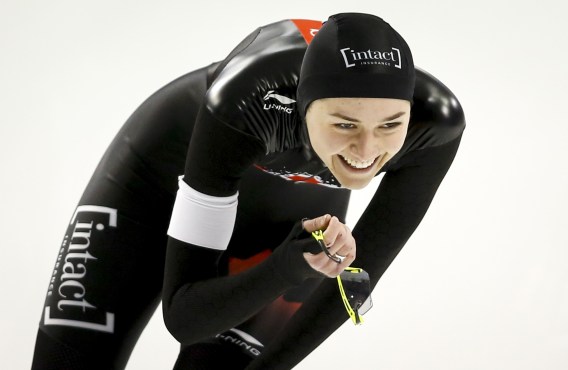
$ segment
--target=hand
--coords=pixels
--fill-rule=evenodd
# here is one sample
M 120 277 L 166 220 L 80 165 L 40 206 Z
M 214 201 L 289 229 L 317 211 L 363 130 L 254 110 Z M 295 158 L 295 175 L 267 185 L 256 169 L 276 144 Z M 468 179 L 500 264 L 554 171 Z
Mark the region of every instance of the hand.
M 345 224 L 341 223 L 337 217 L 327 214 L 314 219 L 304 220 L 303 225 L 304 230 L 310 233 L 317 230 L 325 230 L 323 234 L 325 243 L 330 253 L 345 257 L 341 263 L 337 263 L 331 259 L 324 253 L 313 254 L 308 252 L 303 253 L 304 258 L 313 269 L 329 277 L 336 277 L 356 259 L 356 244 L 354 239 L 351 234 L 351 231 Z

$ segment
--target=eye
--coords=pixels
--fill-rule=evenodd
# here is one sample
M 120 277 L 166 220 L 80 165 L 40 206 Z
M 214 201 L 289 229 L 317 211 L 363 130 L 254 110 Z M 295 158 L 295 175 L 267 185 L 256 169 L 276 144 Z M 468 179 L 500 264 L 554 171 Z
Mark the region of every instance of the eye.
M 399 122 L 389 122 L 391 123 L 387 123 L 381 126 L 381 128 L 388 129 L 394 128 L 397 127 L 403 123 Z
M 357 127 L 354 124 L 350 123 L 335 123 L 334 126 L 341 129 L 352 129 Z

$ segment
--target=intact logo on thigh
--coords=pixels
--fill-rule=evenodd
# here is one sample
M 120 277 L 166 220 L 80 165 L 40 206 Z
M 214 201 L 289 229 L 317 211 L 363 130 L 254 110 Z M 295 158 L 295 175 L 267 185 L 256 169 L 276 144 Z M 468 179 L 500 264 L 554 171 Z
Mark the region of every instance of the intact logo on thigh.
M 98 258 L 92 247 L 96 245 L 98 249 L 110 245 L 111 235 L 117 226 L 117 210 L 112 208 L 93 205 L 78 206 L 72 218 L 67 232 L 64 238 L 49 286 L 42 321 L 42 325 L 50 325 L 65 326 L 109 333 L 113 333 L 115 328 L 115 318 L 114 313 L 108 312 L 94 304 L 92 298 L 93 294 L 103 301 L 100 284 L 93 275 L 93 270 L 97 270 Z

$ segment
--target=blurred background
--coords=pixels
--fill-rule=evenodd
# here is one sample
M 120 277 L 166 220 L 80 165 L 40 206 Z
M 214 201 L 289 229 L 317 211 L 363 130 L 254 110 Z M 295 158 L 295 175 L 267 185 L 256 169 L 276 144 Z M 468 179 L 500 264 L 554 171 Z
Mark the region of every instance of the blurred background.
M 533 2 L 503 1 L 357 1 L 242 1 L 238 2 L 140 1 L 37 1 L 0 2 L 0 228 L 3 256 L 0 260 L 2 307 L 0 319 L 0 369 L 30 368 L 36 332 L 58 248 L 74 208 L 99 159 L 122 124 L 143 100 L 174 78 L 225 57 L 238 42 L 258 26 L 288 18 L 325 19 L 331 14 L 348 11 L 367 12 L 381 16 L 403 35 L 413 51 L 415 64 L 436 76 L 456 94 L 464 108 L 468 125 L 458 155 L 421 225 L 378 284 L 373 294 L 374 305 L 361 328 L 348 322 L 295 369 L 323 368 L 472 370 L 485 369 L 568 369 L 568 208 L 567 121 L 565 115 L 568 55 L 565 3 L 552 0 Z M 165 329 L 159 309 L 136 346 L 127 369 L 170 369 L 177 358 L 178 345 Z M 369 200 L 373 189 L 355 192 L 347 221 L 352 227 Z

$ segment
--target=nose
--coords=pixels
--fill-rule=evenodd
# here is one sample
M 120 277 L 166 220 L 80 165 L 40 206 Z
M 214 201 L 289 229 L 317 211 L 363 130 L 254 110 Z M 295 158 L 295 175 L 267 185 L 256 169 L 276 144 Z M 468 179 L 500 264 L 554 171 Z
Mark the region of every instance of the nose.
M 354 139 L 351 145 L 351 151 L 355 156 L 357 160 L 363 161 L 367 160 L 372 159 L 378 156 L 379 152 L 379 139 L 371 132 L 366 131 L 358 134 Z

